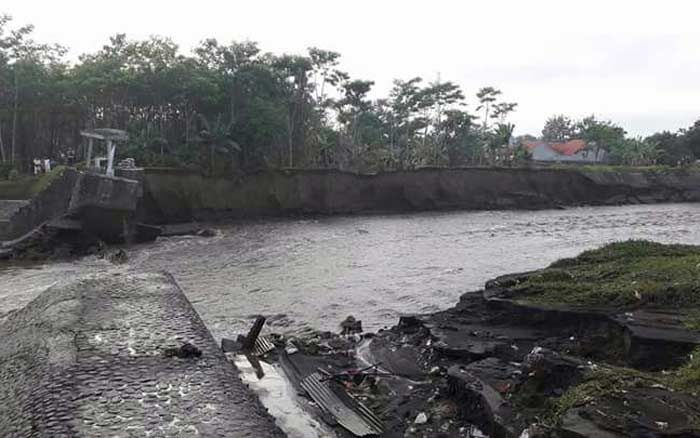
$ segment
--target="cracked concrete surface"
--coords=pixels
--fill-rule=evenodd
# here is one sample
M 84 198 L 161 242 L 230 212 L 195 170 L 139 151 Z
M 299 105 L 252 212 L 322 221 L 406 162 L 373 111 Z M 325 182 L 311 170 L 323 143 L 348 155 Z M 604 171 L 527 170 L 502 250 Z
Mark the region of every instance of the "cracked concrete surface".
M 21 310 L 10 314 L 0 325 L 0 429 L 4 436 L 33 437 L 89 436 L 132 437 L 194 436 L 259 437 L 283 436 L 263 407 L 239 379 L 237 371 L 226 360 L 200 318 L 171 276 L 164 273 L 114 274 L 89 277 L 67 284 L 52 286 Z M 163 355 L 164 349 L 182 346 L 187 341 L 202 351 L 202 357 L 185 359 Z

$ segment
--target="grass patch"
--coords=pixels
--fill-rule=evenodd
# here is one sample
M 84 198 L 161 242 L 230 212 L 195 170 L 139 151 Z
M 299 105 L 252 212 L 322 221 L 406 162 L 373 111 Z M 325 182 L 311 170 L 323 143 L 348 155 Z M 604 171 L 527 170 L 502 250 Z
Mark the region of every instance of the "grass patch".
M 589 371 L 583 381 L 577 385 L 570 388 L 559 398 L 552 400 L 550 410 L 544 415 L 547 423 L 556 424 L 561 417 L 570 409 L 592 402 L 601 397 L 617 393 L 623 393 L 633 387 L 649 386 L 660 383 L 658 379 L 649 374 L 627 368 L 604 366 L 593 371 Z
M 631 369 L 604 365 L 588 372 L 584 380 L 579 384 L 568 389 L 561 397 L 549 399 L 548 408 L 542 419 L 545 424 L 556 425 L 567 411 L 573 408 L 596 402 L 599 399 L 618 395 L 622 396 L 634 388 L 666 387 L 670 390 L 691 394 L 697 394 L 700 390 L 700 349 L 698 349 L 686 365 L 668 375 L 662 375 L 658 373 L 647 373 Z M 693 415 L 694 421 L 699 423 L 700 417 Z
M 700 310 L 695 310 L 688 313 L 683 320 L 683 324 L 687 329 L 692 330 L 696 330 L 700 331 Z
M 32 193 L 32 187 L 38 180 L 38 178 L 26 176 L 16 180 L 0 180 L 0 199 L 7 199 L 18 200 L 30 198 Z
M 579 256 L 558 261 L 546 268 L 528 275 L 518 283 L 508 287 L 507 295 L 517 300 L 547 306 L 563 305 L 596 309 L 633 309 L 645 306 L 675 310 L 682 314 L 685 327 L 692 330 L 700 330 L 700 246 L 684 245 L 668 245 L 646 241 L 634 240 L 610 244 L 597 249 L 583 252 Z M 632 391 L 636 389 L 664 387 L 674 392 L 694 395 L 700 393 L 700 347 L 683 366 L 668 373 L 644 372 L 628 368 L 602 365 L 587 371 L 583 381 L 567 390 L 561 397 L 548 399 L 545 404 L 545 411 L 541 419 L 545 424 L 557 425 L 564 414 L 573 408 L 586 405 L 615 406 L 615 400 L 624 399 L 627 392 L 643 398 L 644 390 Z M 700 425 L 700 414 L 686 407 L 690 421 Z M 624 406 L 616 415 L 627 416 Z
M 31 187 L 30 191 L 31 197 L 41 192 L 51 185 L 54 181 L 61 177 L 68 168 L 67 166 L 57 166 L 50 172 L 46 174 L 41 175 L 34 183 Z
M 668 379 L 669 385 L 678 390 L 693 393 L 700 393 L 700 347 L 693 352 L 689 361 L 686 365 L 673 372 Z
M 661 307 L 680 306 L 689 307 L 700 306 L 700 247 L 688 245 L 667 245 L 646 241 L 629 241 L 610 244 L 595 250 L 587 251 L 574 258 L 564 259 L 530 275 L 525 280 L 510 288 L 510 292 L 519 299 L 537 304 L 594 307 L 638 308 L 648 305 Z M 700 319 L 691 318 L 692 323 L 700 325 Z
M 12 199 L 14 200 L 29 199 L 47 188 L 69 168 L 65 166 L 57 166 L 49 173 L 38 176 L 33 176 L 25 175 L 16 180 L 6 180 L 0 181 L 0 199 Z

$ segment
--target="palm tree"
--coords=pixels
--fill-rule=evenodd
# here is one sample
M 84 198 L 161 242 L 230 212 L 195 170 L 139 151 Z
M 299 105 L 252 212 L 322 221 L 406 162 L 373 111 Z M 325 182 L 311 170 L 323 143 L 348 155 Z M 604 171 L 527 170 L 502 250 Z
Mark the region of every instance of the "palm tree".
M 232 122 L 226 122 L 220 113 L 212 123 L 203 115 L 199 113 L 199 118 L 202 128 L 196 138 L 197 142 L 206 148 L 208 160 L 209 175 L 213 175 L 215 167 L 215 157 L 217 153 L 226 155 L 233 161 L 237 152 L 241 151 L 240 147 L 231 137 Z
M 491 156 L 491 160 L 495 162 L 496 155 L 498 150 L 509 146 L 515 127 L 515 125 L 511 123 L 498 123 L 491 136 L 491 139 L 489 143 Z

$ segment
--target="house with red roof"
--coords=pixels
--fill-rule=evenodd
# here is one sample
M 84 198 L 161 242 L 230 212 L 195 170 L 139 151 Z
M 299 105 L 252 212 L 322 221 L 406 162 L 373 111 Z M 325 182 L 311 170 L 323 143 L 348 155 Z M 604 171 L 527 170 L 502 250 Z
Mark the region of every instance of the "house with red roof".
M 588 144 L 583 140 L 575 139 L 564 142 L 556 143 L 535 140 L 522 142 L 524 146 L 530 153 L 533 161 L 544 162 L 561 162 L 584 163 L 588 164 L 595 163 L 605 163 L 608 159 L 607 152 L 593 144 Z

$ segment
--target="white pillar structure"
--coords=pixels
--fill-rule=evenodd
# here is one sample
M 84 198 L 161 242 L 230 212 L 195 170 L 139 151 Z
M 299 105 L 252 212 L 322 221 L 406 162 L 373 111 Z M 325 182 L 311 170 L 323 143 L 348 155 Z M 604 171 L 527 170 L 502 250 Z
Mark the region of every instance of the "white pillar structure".
M 113 165 L 116 148 L 116 144 L 110 139 L 107 140 L 107 165 L 106 176 L 114 176 L 114 172 Z
M 94 139 L 106 141 L 107 157 L 107 165 L 106 176 L 114 176 L 114 161 L 116 153 L 116 143 L 119 141 L 128 141 L 128 136 L 126 132 L 121 130 L 105 128 L 94 129 L 81 131 L 81 136 L 88 138 L 87 164 L 89 169 L 93 153 L 93 143 Z M 100 158 L 99 156 L 95 158 L 95 167 L 99 168 Z
M 89 139 L 88 137 L 88 147 L 86 163 L 87 167 L 89 168 L 91 164 L 92 155 L 93 151 L 93 144 L 94 140 L 91 136 Z

